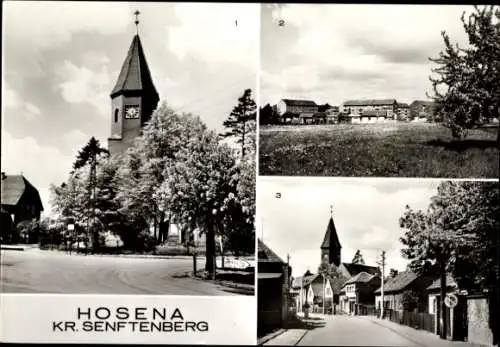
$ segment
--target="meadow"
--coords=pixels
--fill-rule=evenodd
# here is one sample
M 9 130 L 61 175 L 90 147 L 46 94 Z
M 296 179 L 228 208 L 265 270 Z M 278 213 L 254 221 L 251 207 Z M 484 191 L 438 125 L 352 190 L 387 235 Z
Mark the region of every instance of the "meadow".
M 261 126 L 259 133 L 259 175 L 305 176 L 320 176 L 407 177 L 460 178 L 499 178 L 499 150 L 496 140 L 498 127 L 473 128 L 466 139 L 462 140 L 453 139 L 450 130 L 440 124 L 432 123 L 399 123 L 309 125 L 295 125 Z

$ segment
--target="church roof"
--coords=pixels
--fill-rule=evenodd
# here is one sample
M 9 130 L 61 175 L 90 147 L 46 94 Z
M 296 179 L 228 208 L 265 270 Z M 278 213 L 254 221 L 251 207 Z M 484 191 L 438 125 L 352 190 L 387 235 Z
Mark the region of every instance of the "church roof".
M 371 274 L 364 271 L 362 271 L 356 275 L 345 282 L 345 284 L 358 283 L 366 283 L 370 281 L 375 277 L 378 275 L 376 274 Z
M 354 276 L 362 272 L 366 272 L 366 273 L 374 275 L 379 273 L 379 271 L 378 267 L 361 264 L 351 263 L 342 263 L 341 265 L 345 268 L 350 275 L 350 276 Z
M 321 248 L 329 248 L 334 247 L 341 248 L 340 242 L 337 233 L 332 217 L 330 217 L 330 218 Z
M 117 81 L 111 93 L 111 98 L 125 91 L 144 91 L 158 95 L 155 87 L 153 83 L 149 68 L 145 57 L 140 38 L 137 34 L 133 39 L 122 67 Z

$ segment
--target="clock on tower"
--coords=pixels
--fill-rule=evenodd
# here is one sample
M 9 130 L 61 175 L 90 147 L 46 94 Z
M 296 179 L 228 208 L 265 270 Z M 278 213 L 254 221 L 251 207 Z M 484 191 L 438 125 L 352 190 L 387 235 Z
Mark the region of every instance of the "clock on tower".
M 130 105 L 126 106 L 124 111 L 126 120 L 127 119 L 138 119 L 140 114 L 140 107 L 137 105 Z

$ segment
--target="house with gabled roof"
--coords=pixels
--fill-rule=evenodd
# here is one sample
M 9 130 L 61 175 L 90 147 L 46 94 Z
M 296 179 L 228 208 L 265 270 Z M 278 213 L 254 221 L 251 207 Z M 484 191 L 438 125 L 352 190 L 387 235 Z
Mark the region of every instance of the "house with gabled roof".
M 291 99 L 281 99 L 277 104 L 277 112 L 281 119 L 283 123 L 310 124 L 323 122 L 326 118 L 326 114 L 323 112 L 319 112 L 319 106 L 315 102 L 311 100 Z
M 2 221 L 1 231 L 2 243 L 19 242 L 15 239 L 14 229 L 19 223 L 27 221 L 36 221 L 40 220 L 41 213 L 44 209 L 38 190 L 22 175 L 8 175 L 4 172 L 1 173 L 1 199 Z M 38 242 L 35 235 L 29 235 L 30 240 L 24 240 L 31 242 Z
M 374 291 L 380 287 L 381 281 L 379 274 L 377 273 L 372 274 L 364 271 L 362 271 L 345 282 L 340 292 L 340 297 L 339 302 L 341 311 L 350 314 L 357 314 L 361 305 L 368 306 L 375 306 L 375 296 Z
M 427 307 L 427 287 L 433 282 L 434 278 L 429 276 L 420 276 L 411 271 L 407 270 L 399 273 L 394 277 L 389 279 L 384 285 L 383 291 L 384 295 L 384 301 L 383 305 L 384 309 L 399 310 L 404 310 L 403 301 L 404 292 L 411 291 L 419 298 L 415 308 L 421 312 L 425 312 Z M 382 306 L 382 287 L 379 287 L 375 292 L 375 304 L 378 311 Z
M 286 263 L 260 239 L 258 239 L 258 260 L 257 264 L 258 274 L 258 335 L 262 336 L 272 331 L 283 327 L 288 317 L 289 306 L 288 297 L 290 292 L 291 276 L 291 267 Z
M 299 277 L 293 279 L 291 290 L 294 295 L 297 312 L 303 312 L 303 305 L 307 303 L 315 311 L 323 312 L 323 306 L 325 313 L 331 313 L 334 303 L 334 291 L 332 285 L 332 279 L 324 274 L 317 273 L 315 274 L 307 273 L 303 276 Z

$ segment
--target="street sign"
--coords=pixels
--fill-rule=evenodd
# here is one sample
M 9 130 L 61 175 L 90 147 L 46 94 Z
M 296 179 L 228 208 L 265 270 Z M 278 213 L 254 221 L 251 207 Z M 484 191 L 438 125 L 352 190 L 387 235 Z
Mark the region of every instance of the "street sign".
M 444 300 L 445 305 L 450 308 L 454 308 L 458 303 L 458 299 L 456 295 L 454 294 L 447 294 Z

